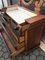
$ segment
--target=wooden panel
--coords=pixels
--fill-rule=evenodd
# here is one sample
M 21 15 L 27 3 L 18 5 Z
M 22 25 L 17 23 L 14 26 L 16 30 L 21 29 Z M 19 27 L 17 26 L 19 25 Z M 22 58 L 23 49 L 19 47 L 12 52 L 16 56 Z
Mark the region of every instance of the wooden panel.
M 27 45 L 27 40 L 28 42 L 27 38 L 28 40 L 27 33 L 29 32 L 25 31 L 25 50 L 27 53 L 28 46 Z
M 26 40 L 27 38 L 26 42 L 27 41 L 26 47 L 26 51 L 28 51 L 35 47 L 35 46 L 40 44 L 41 35 L 43 30 L 44 25 L 40 25 L 38 26 L 28 30 Z

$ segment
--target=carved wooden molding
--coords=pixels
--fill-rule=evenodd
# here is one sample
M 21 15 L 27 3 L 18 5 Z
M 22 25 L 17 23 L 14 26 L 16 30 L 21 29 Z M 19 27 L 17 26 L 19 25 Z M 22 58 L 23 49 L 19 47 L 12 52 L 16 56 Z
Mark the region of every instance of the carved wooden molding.
M 40 0 L 39 2 L 39 0 L 35 2 L 35 12 L 40 13 L 41 6 L 43 5 L 44 0 Z
M 36 1 L 35 4 L 36 7 L 40 8 L 42 5 L 44 1 L 45 0 L 39 0 L 41 1 Z
M 33 0 L 31 0 L 27 3 L 28 2 L 24 2 L 26 1 L 24 0 L 21 1 L 25 4 L 24 5 L 28 6 L 28 5 L 32 4 Z

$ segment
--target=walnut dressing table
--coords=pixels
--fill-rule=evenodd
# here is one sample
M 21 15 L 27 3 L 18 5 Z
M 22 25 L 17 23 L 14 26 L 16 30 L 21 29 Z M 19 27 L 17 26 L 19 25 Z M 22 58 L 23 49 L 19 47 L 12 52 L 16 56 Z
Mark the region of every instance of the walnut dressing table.
M 1 31 L 3 38 L 4 36 L 4 41 L 5 41 L 10 51 L 11 55 L 11 56 L 15 56 L 24 51 L 28 52 L 30 50 L 36 47 L 40 44 L 42 32 L 43 32 L 44 23 L 45 21 L 44 22 L 45 16 L 36 14 L 36 13 L 27 9 L 23 7 L 18 6 L 16 7 L 14 6 L 16 5 L 8 7 L 7 8 L 4 14 L 3 13 L 3 18 L 4 18 L 6 22 L 3 23 L 3 25 L 5 29 L 3 29 L 2 33 Z M 14 39 L 10 40 L 8 34 L 5 32 L 7 31 L 8 32 L 11 38 L 12 37 Z M 14 46 L 15 44 L 16 46 L 17 47 Z M 2 20 L 3 20 L 3 19 L 2 18 Z M 2 28 L 3 28 L 3 27 L 2 26 Z M 5 30 L 6 28 L 6 31 Z M 11 42 L 12 41 L 14 42 Z

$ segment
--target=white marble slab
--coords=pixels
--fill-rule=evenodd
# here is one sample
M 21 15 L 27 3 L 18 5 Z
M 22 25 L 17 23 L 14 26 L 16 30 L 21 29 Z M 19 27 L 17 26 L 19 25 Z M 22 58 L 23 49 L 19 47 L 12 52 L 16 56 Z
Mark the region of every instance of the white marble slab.
M 22 8 L 18 7 L 18 10 L 7 11 L 6 13 L 15 21 L 19 24 L 24 23 L 26 19 L 27 19 L 38 15 L 36 14 L 35 14 L 26 10 L 25 10 Z

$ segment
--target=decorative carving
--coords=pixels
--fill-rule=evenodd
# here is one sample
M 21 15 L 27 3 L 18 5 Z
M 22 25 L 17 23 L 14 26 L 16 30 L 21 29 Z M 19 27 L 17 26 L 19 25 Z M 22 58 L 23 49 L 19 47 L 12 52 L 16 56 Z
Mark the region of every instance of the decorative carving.
M 19 0 L 19 2 L 25 3 L 23 4 L 27 6 L 31 4 L 32 4 L 33 0 L 31 0 L 28 2 L 27 2 L 24 0 Z
M 45 0 L 39 0 L 41 1 L 36 1 L 35 4 L 36 7 L 40 8 L 42 5 L 44 1 Z
M 44 1 L 45 0 L 40 0 L 39 2 L 39 0 L 35 2 L 35 11 L 40 12 L 40 9 Z

